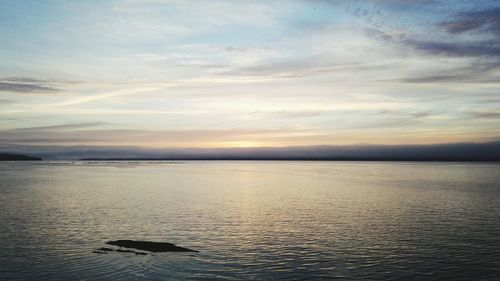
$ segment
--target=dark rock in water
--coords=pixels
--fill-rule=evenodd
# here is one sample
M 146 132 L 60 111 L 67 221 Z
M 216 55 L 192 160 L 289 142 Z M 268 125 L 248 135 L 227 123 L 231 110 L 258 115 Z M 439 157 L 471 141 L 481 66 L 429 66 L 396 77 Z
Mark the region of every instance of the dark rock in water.
M 110 252 L 132 253 L 136 255 L 147 255 L 147 253 L 131 250 L 125 249 L 121 249 L 122 247 L 134 249 L 151 252 L 197 252 L 197 251 L 182 247 L 177 246 L 171 243 L 161 242 L 138 241 L 128 240 L 118 240 L 114 241 L 109 241 L 105 244 L 120 247 L 119 249 L 115 249 L 106 247 L 102 247 L 97 249 L 93 251 L 93 253 L 100 254 L 106 254 Z
M 162 242 L 138 241 L 129 240 L 118 240 L 114 241 L 109 241 L 105 244 L 121 247 L 128 248 L 152 252 L 199 252 L 194 250 L 174 245 L 176 244 Z

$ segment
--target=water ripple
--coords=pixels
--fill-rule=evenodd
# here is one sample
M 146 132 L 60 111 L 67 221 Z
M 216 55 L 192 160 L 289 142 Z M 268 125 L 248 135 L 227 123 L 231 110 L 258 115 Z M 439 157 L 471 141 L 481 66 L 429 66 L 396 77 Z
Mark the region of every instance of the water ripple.
M 203 280 L 343 280 L 500 280 L 500 165 L 456 164 L 429 164 L 294 162 L 187 162 L 182 165 L 167 163 L 116 163 L 43 162 L 33 163 L 0 164 L 0 242 L 0 280 L 173 280 L 180 279 Z M 91 251 L 103 246 L 107 240 L 127 239 L 170 242 L 200 251 L 196 253 L 153 253 L 146 256 L 115 252 L 96 254 Z

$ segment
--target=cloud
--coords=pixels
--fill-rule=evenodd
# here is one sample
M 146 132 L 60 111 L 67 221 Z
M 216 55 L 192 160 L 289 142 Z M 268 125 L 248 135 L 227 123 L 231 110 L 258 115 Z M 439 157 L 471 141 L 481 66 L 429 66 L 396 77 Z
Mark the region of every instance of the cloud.
M 488 99 L 484 99 L 476 101 L 477 103 L 494 104 L 498 104 L 496 103 L 500 104 L 500 98 L 486 98 Z
M 101 122 L 86 122 L 86 123 L 64 124 L 60 125 L 42 126 L 34 127 L 20 128 L 8 130 L 4 130 L 3 132 L 28 132 L 49 131 L 56 131 L 71 130 L 80 129 L 98 126 L 104 124 Z
M 500 8 L 494 8 L 485 10 L 475 11 L 459 12 L 452 16 L 451 20 L 439 22 L 436 26 L 453 36 L 442 40 L 423 40 L 409 39 L 404 41 L 403 43 L 416 49 L 424 51 L 430 54 L 437 55 L 464 57 L 500 57 Z M 476 36 L 481 36 L 471 41 L 457 35 L 474 32 Z
M 476 18 L 477 19 L 468 19 L 464 21 L 444 22 L 439 24 L 439 26 L 443 28 L 449 33 L 453 34 L 457 34 L 476 29 L 481 27 L 484 23 L 484 21 Z
M 301 118 L 316 117 L 326 113 L 330 111 L 328 110 L 280 110 L 276 111 L 258 111 L 253 113 L 257 114 L 261 114 L 267 116 L 282 118 Z
M 62 144 L 181 146 L 196 145 L 211 147 L 245 143 L 273 146 L 296 144 L 307 145 L 369 142 L 374 143 L 445 142 L 487 139 L 496 133 L 493 122 L 472 118 L 469 111 L 482 112 L 476 117 L 489 115 L 481 111 L 493 107 L 478 100 L 495 99 L 499 92 L 493 83 L 500 82 L 500 46 L 492 17 L 486 13 L 471 16 L 457 11 L 483 11 L 491 4 L 444 1 L 407 0 L 359 1 L 333 0 L 328 3 L 293 1 L 284 3 L 252 2 L 235 15 L 233 2 L 218 1 L 212 5 L 187 4 L 181 1 L 167 6 L 168 1 L 151 0 L 148 4 L 141 1 L 102 4 L 97 10 L 91 5 L 57 2 L 48 11 L 62 11 L 69 21 L 48 26 L 42 19 L 39 30 L 9 29 L 2 76 L 12 76 L 0 79 L 0 97 L 14 102 L 1 104 L 2 120 L 12 116 L 21 120 L 14 122 L 2 121 L 3 129 L 27 127 L 8 132 L 0 131 L 2 142 Z M 15 17 L 20 25 L 33 7 L 27 3 Z M 402 111 L 384 115 L 377 112 L 383 108 Z M 474 25 L 466 21 L 475 16 L 482 21 Z M 47 51 L 40 55 L 39 42 L 44 42 Z M 87 122 L 106 121 L 105 126 Z M 84 81 L 68 85 L 65 80 Z M 265 129 L 290 128 L 279 132 Z M 41 93 L 37 95 L 23 95 L 14 93 Z M 59 35 L 50 33 L 56 28 Z
M 408 77 L 406 78 L 398 79 L 396 80 L 400 82 L 411 83 L 425 83 L 446 82 L 462 82 L 466 81 L 470 78 L 469 77 L 465 75 L 441 75 L 437 74 L 439 75 L 433 75 L 418 77 Z
M 405 117 L 410 119 L 430 117 L 433 113 L 429 110 L 415 111 L 411 112 L 400 110 L 382 110 L 377 113 L 396 117 Z
M 58 89 L 50 87 L 32 84 L 18 83 L 0 82 L 0 91 L 10 92 L 25 93 L 46 92 L 55 92 L 59 91 Z
M 272 129 L 218 129 L 160 130 L 122 129 L 84 130 L 79 130 L 99 125 L 102 123 L 82 123 L 78 124 L 73 124 L 26 128 L 14 129 L 1 131 L 0 143 L 8 143 L 12 142 L 28 144 L 33 143 L 60 144 L 81 144 L 85 143 L 102 144 L 117 144 L 165 146 L 167 145 L 178 146 L 183 146 L 191 144 L 211 144 L 220 145 L 227 142 L 229 145 L 243 141 L 250 144 L 252 141 L 273 140 L 285 137 L 304 136 L 312 133 L 304 130 Z
M 0 91 L 8 92 L 25 93 L 33 93 L 42 92 L 47 93 L 60 91 L 60 89 L 46 85 L 50 82 L 44 80 L 40 80 L 31 78 L 21 77 L 7 77 L 0 79 Z
M 390 62 L 373 63 L 369 62 L 365 63 L 352 63 L 340 64 L 333 62 L 331 57 L 327 55 L 321 56 L 316 55 L 303 59 L 297 59 L 284 61 L 268 62 L 264 62 L 250 66 L 238 67 L 220 72 L 219 74 L 231 77 L 261 77 L 278 79 L 297 78 L 301 78 L 327 74 L 344 74 L 350 72 L 354 72 L 373 71 L 389 69 L 392 66 Z
M 488 10 L 474 11 L 460 12 L 455 15 L 455 19 L 449 21 L 445 21 L 438 24 L 438 26 L 442 28 L 447 32 L 451 34 L 459 34 L 467 32 L 475 31 L 490 32 L 495 34 L 500 35 L 500 8 L 486 9 Z
M 489 119 L 499 119 L 500 117 L 500 110 L 495 111 L 489 110 L 485 111 L 475 111 L 470 113 L 476 118 Z
M 16 82 L 27 83 L 47 83 L 50 81 L 26 77 L 18 77 L 12 76 L 14 77 L 7 77 L 0 79 L 1 81 L 8 82 L 13 82 L 18 83 Z
M 415 112 L 410 114 L 412 117 L 417 118 L 422 118 L 431 116 L 431 112 L 429 111 L 418 111 L 420 112 Z
M 427 53 L 435 55 L 440 55 L 462 57 L 482 57 L 487 56 L 496 57 L 500 57 L 500 47 L 496 40 L 491 40 L 468 42 L 450 42 L 418 40 L 409 39 L 403 42 L 405 44 L 419 50 L 425 51 Z
M 393 40 L 393 36 L 387 33 L 377 29 L 373 28 L 365 28 L 364 30 L 364 34 L 371 38 L 384 41 L 389 41 Z
M 496 83 L 500 82 L 500 76 L 497 71 L 500 67 L 500 60 L 489 58 L 465 58 L 459 63 L 448 65 L 441 66 L 438 64 L 429 67 L 428 69 L 422 70 L 416 73 L 412 73 L 405 77 L 393 80 L 391 81 L 406 83 Z
M 500 83 L 500 76 L 488 76 L 488 73 L 484 72 L 466 72 L 468 73 L 458 74 L 443 75 L 438 74 L 421 76 L 401 78 L 402 79 L 396 79 L 395 81 L 406 83 Z

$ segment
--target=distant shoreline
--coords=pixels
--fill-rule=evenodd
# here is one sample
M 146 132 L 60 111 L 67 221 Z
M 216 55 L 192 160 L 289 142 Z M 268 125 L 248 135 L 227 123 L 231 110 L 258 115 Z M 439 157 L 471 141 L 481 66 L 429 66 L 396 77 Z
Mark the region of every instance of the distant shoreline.
M 339 161 L 358 162 L 486 162 L 491 163 L 500 162 L 500 159 L 462 158 L 389 158 L 240 158 L 234 157 L 222 158 L 209 157 L 211 158 L 85 158 L 74 161 L 114 161 L 118 162 L 123 161 L 309 161 L 313 162 L 318 161 L 329 161 L 334 162 Z
M 312 146 L 235 148 L 157 148 L 123 147 L 75 146 L 70 147 L 20 146 L 11 149 L 5 148 L 1 149 L 6 153 L 35 155 L 47 160 L 120 161 L 225 161 L 400 161 L 423 162 L 500 162 L 500 140 L 482 143 L 455 143 L 411 145 L 334 145 Z
M 21 154 L 9 153 L 0 153 L 0 161 L 42 161 L 43 159 L 39 157 L 29 156 Z

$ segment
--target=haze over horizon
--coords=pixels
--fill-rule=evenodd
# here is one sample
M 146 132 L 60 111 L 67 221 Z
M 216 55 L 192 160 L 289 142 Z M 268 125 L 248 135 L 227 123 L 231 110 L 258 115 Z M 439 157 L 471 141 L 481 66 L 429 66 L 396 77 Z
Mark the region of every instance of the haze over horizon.
M 36 151 L 60 156 L 74 148 L 73 157 L 94 157 L 86 152 L 120 151 L 131 155 L 139 151 L 182 151 L 189 148 L 194 152 L 228 149 L 250 151 L 289 150 L 292 156 L 297 147 L 371 147 L 390 146 L 394 149 L 416 146 L 443 147 L 477 143 L 498 147 L 500 112 L 500 1 L 417 1 L 403 0 L 367 1 L 317 0 L 232 2 L 228 1 L 134 1 L 6 1 L 0 2 L 0 151 Z

